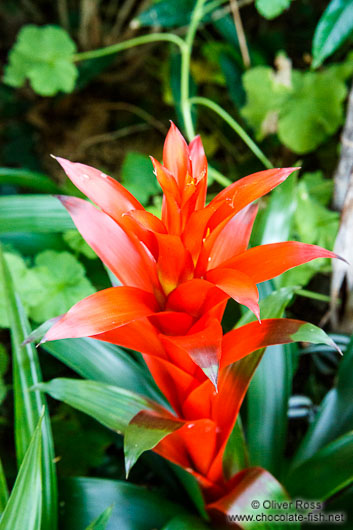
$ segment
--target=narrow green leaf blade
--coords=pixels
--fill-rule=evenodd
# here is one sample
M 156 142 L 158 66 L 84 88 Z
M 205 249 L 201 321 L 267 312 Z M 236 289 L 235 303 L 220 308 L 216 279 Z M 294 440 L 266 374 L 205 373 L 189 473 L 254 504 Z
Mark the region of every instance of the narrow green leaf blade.
M 345 0 L 331 0 L 319 21 L 314 34 L 312 54 L 313 54 L 313 67 L 316 68 L 322 64 L 324 60 L 340 47 L 340 45 L 353 33 L 353 2 Z
M 304 461 L 292 470 L 286 480 L 286 485 L 290 493 L 294 496 L 323 500 L 327 499 L 353 482 L 353 431 L 352 431 L 325 446 L 312 457 Z
M 336 438 L 353 429 L 353 412 L 351 375 L 353 370 L 353 338 L 352 338 L 340 363 L 338 374 L 338 378 L 336 387 L 329 391 L 320 406 L 317 414 L 313 422 L 310 426 L 294 458 L 293 465 L 297 466 L 301 463 L 314 455 L 321 448 Z
M 77 409 L 89 415 L 107 427 L 119 433 L 124 433 L 131 419 L 140 411 L 146 409 L 164 413 L 165 410 L 153 401 L 121 388 L 96 381 L 59 378 L 54 379 L 47 383 L 41 383 L 36 386 L 37 389 L 47 392 L 55 399 L 60 400 Z
M 148 371 L 138 364 L 123 350 L 115 345 L 93 339 L 85 338 L 78 339 L 68 339 L 44 343 L 41 347 L 65 364 L 84 378 L 102 382 L 110 385 L 117 386 L 146 396 L 164 404 L 166 403 L 156 387 Z
M 42 420 L 41 416 L 35 429 L 30 443 L 23 460 L 13 488 L 10 497 L 0 521 L 0 530 L 12 530 L 17 529 L 36 530 L 40 530 L 41 526 L 42 490 L 41 442 Z
M 61 496 L 63 503 L 63 511 L 61 525 L 66 530 L 77 530 L 86 527 L 107 508 L 107 505 L 114 505 L 107 529 L 112 530 L 116 529 L 123 530 L 141 530 L 162 528 L 169 520 L 178 515 L 186 514 L 185 508 L 143 487 L 131 484 L 124 481 L 119 481 L 95 478 L 72 478 L 62 482 Z
M 8 501 L 9 495 L 6 479 L 4 472 L 4 471 L 1 460 L 0 461 L 0 517 L 4 510 Z
M 0 247 L 0 270 L 4 278 L 5 294 L 7 298 L 11 332 L 13 359 L 13 377 L 15 420 L 15 436 L 17 460 L 20 465 L 26 452 L 36 426 L 42 413 L 43 406 L 45 410 L 42 426 L 42 464 L 45 481 L 43 485 L 43 495 L 42 516 L 43 524 L 54 530 L 57 526 L 57 488 L 56 473 L 54 461 L 54 448 L 49 415 L 47 411 L 47 405 L 45 397 L 38 391 L 31 391 L 32 387 L 41 382 L 42 378 L 37 352 L 32 344 L 22 346 L 23 339 L 30 333 L 30 327 L 21 303 L 15 292 L 13 283 Z
M 12 195 L 0 197 L 0 234 L 24 232 L 47 233 L 66 231 L 75 227 L 68 213 L 61 203 L 54 197 L 46 195 Z
M 0 167 L 0 184 L 9 184 L 26 188 L 46 193 L 58 193 L 62 192 L 62 188 L 55 184 L 47 175 L 26 169 L 17 169 Z
M 105 530 L 106 527 L 108 523 L 112 513 L 114 505 L 112 505 L 105 509 L 103 513 L 96 518 L 89 526 L 87 526 L 86 530 Z

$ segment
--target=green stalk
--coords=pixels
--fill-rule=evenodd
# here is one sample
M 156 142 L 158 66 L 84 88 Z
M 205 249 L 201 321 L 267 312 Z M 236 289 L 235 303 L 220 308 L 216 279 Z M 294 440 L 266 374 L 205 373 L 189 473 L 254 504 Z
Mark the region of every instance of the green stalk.
M 186 46 L 184 40 L 178 36 L 171 33 L 156 33 L 152 34 L 144 35 L 102 48 L 85 52 L 78 53 L 73 55 L 73 61 L 78 62 L 84 60 L 100 58 L 112 54 L 137 46 L 157 42 L 170 42 L 178 46 L 182 54 Z
M 257 145 L 246 132 L 232 116 L 220 106 L 216 103 L 209 99 L 204 97 L 196 97 L 198 96 L 190 98 L 189 103 L 202 105 L 208 107 L 221 117 L 241 138 L 247 145 L 259 160 L 263 163 L 265 167 L 269 169 L 273 168 L 273 165 Z
M 197 0 L 195 7 L 192 13 L 190 22 L 184 43 L 185 45 L 182 51 L 181 66 L 181 83 L 180 87 L 181 91 L 181 110 L 183 115 L 186 134 L 190 142 L 194 138 L 195 134 L 194 126 L 192 122 L 191 105 L 189 94 L 190 85 L 189 81 L 190 63 L 193 43 L 196 33 L 198 25 L 203 15 L 203 7 L 206 0 Z

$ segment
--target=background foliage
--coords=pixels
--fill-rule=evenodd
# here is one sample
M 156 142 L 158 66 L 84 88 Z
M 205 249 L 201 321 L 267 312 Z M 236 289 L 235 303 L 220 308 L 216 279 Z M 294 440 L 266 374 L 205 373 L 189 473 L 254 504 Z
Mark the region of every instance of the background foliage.
M 179 53 L 178 40 L 188 34 L 195 0 L 100 2 L 64 0 L 52 3 L 4 1 L 0 13 L 4 21 L 1 48 L 4 70 L 0 91 L 1 137 L 0 160 L 0 240 L 3 251 L 0 284 L 0 454 L 4 469 L 0 466 L 0 529 L 14 529 L 14 514 L 23 514 L 26 528 L 39 528 L 40 513 L 43 528 L 56 529 L 56 475 L 52 461 L 54 442 L 61 503 L 60 518 L 62 528 L 205 528 L 199 490 L 187 474 L 146 452 L 124 482 L 123 447 L 118 403 L 129 415 L 136 411 L 135 393 L 163 402 L 137 353 L 83 339 L 48 344 L 39 349 L 19 346 L 31 329 L 61 314 L 86 295 L 110 285 L 112 279 L 74 227 L 54 193 L 78 194 L 52 159 L 50 153 L 92 165 L 120 180 L 150 211 L 159 212 L 162 198 L 147 155 L 161 159 L 161 144 L 171 118 L 189 135 L 192 128 L 201 134 L 211 167 L 211 196 L 226 184 L 272 163 L 275 167 L 301 165 L 302 171 L 262 201 L 251 244 L 297 239 L 332 249 L 339 227 L 339 213 L 330 210 L 333 188 L 332 176 L 340 151 L 340 137 L 352 75 L 353 2 L 345 0 L 318 1 L 298 0 L 238 0 L 244 36 L 232 1 L 208 0 L 202 12 L 189 66 Z M 352 448 L 353 411 L 350 397 L 353 351 L 349 336 L 335 334 L 335 340 L 347 354 L 340 362 L 331 347 L 269 347 L 252 383 L 242 414 L 249 452 L 242 461 L 265 467 L 284 483 L 290 494 L 327 500 L 327 509 L 349 511 L 353 475 Z M 284 274 L 263 289 L 263 311 L 275 317 L 280 307 L 289 316 L 320 324 L 327 322 L 330 263 L 321 259 Z M 117 402 L 115 424 L 104 417 L 104 408 L 84 408 L 72 399 L 67 377 L 90 379 L 81 390 L 109 409 L 114 398 Z M 224 323 L 227 330 L 250 317 L 230 303 Z M 147 35 L 146 44 L 135 47 L 116 44 Z M 229 472 L 240 468 L 230 447 Z M 154 34 L 172 32 L 174 39 L 158 42 Z M 185 79 L 189 84 L 190 105 L 185 97 Z M 60 402 L 45 398 L 39 387 Z M 109 431 L 91 417 L 114 429 Z M 47 485 L 40 495 L 41 482 Z

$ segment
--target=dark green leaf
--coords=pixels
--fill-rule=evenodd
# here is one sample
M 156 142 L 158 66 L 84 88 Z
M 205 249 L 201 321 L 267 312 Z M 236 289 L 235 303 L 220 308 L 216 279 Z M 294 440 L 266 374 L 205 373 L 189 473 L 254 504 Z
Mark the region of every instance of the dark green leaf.
M 111 505 L 97 518 L 85 529 L 88 530 L 105 530 L 106 527 L 108 523 L 112 513 L 114 505 Z
M 229 479 L 239 471 L 249 466 L 249 457 L 240 415 L 239 414 L 237 420 L 229 438 L 226 447 L 223 457 L 223 466 L 225 477 Z
M 85 378 L 120 387 L 143 395 L 165 404 L 164 400 L 155 386 L 147 369 L 144 369 L 139 365 L 123 350 L 115 345 L 93 339 L 85 338 L 78 339 L 69 339 L 44 343 L 42 347 L 47 351 L 80 375 Z
M 66 530 L 77 530 L 86 527 L 110 505 L 114 505 L 111 517 L 107 525 L 107 530 L 147 530 L 160 528 L 175 516 L 185 513 L 182 507 L 155 493 L 144 487 L 138 486 L 125 482 L 95 478 L 77 478 L 65 480 L 62 485 L 61 496 L 63 503 L 63 516 L 60 526 Z
M 206 530 L 211 528 L 199 519 L 195 517 L 186 515 L 188 516 L 176 516 L 164 526 L 162 530 Z
M 321 65 L 323 61 L 339 48 L 344 41 L 353 33 L 353 5 L 351 1 L 343 0 L 331 0 L 319 21 L 314 34 L 312 51 L 313 55 L 313 67 L 316 68 Z
M 166 436 L 183 426 L 184 422 L 170 416 L 162 416 L 150 411 L 141 411 L 131 420 L 125 431 L 124 440 L 124 448 L 125 460 L 126 476 L 128 476 L 131 469 L 139 457 L 144 451 L 152 449 Z
M 42 520 L 44 526 L 55 530 L 57 523 L 57 489 L 53 442 L 49 416 L 45 397 L 38 391 L 33 392 L 29 389 L 41 382 L 41 372 L 37 352 L 32 343 L 22 347 L 23 340 L 31 331 L 21 303 L 15 292 L 11 276 L 8 270 L 0 248 L 0 268 L 4 280 L 5 292 L 8 304 L 12 343 L 13 363 L 13 379 L 15 414 L 15 436 L 17 460 L 21 463 L 28 448 L 36 426 L 42 414 L 42 410 L 45 409 L 41 423 L 42 435 L 42 468 L 45 479 L 43 486 Z
M 50 178 L 43 174 L 25 169 L 20 169 L 6 168 L 2 167 L 0 170 L 0 184 L 9 184 L 47 193 L 58 193 L 63 192 L 61 188 L 53 182 Z
M 75 227 L 68 213 L 61 203 L 56 198 L 45 195 L 14 195 L 0 197 L 0 233 L 33 232 L 48 233 L 65 231 Z
M 205 509 L 205 505 L 203 495 L 201 491 L 200 486 L 194 476 L 181 467 L 176 465 L 172 463 L 168 463 L 172 468 L 185 489 L 196 508 L 199 513 L 203 519 L 208 520 L 208 515 Z
M 77 75 L 77 69 L 72 60 L 72 57 L 77 47 L 68 34 L 62 28 L 55 26 L 41 26 L 27 25 L 20 30 L 15 43 L 9 54 L 9 63 L 5 69 L 4 82 L 10 86 L 21 87 L 28 78 L 34 91 L 43 96 L 54 96 L 58 91 L 73 92 Z
M 352 431 L 325 446 L 309 459 L 305 460 L 299 465 L 292 469 L 286 480 L 286 486 L 291 494 L 298 497 L 325 500 L 333 495 L 353 482 L 353 433 Z
M 168 28 L 186 25 L 189 23 L 192 10 L 195 4 L 194 0 L 179 0 L 178 3 L 172 2 L 168 0 L 162 0 L 159 2 L 155 3 L 150 7 L 139 15 L 135 20 L 139 26 L 160 26 L 164 28 Z
M 150 197 L 161 191 L 160 190 L 157 181 L 153 172 L 153 168 L 151 160 L 146 156 L 140 153 L 130 151 L 126 156 L 123 163 L 121 173 L 121 179 L 123 184 L 143 205 L 147 204 Z
M 33 434 L 27 450 L 25 454 L 9 499 L 0 521 L 0 530 L 13 530 L 17 529 L 36 530 L 40 530 L 41 526 L 42 492 L 41 440 L 42 424 L 43 415 L 39 420 Z
M 0 519 L 8 501 L 9 495 L 6 479 L 3 468 L 1 460 L 0 461 Z
M 353 418 L 352 387 L 351 376 L 353 369 L 353 338 L 347 347 L 345 355 L 340 362 L 337 385 L 326 396 L 321 404 L 314 421 L 310 426 L 295 456 L 293 464 L 297 466 L 314 455 L 321 448 L 336 438 L 353 429 Z
M 139 412 L 145 409 L 159 412 L 164 410 L 152 401 L 126 390 L 110 385 L 93 381 L 58 378 L 46 383 L 41 383 L 35 387 L 48 393 L 54 398 L 60 400 L 77 409 L 89 415 L 107 427 L 119 433 L 124 433 L 127 426 L 132 418 Z

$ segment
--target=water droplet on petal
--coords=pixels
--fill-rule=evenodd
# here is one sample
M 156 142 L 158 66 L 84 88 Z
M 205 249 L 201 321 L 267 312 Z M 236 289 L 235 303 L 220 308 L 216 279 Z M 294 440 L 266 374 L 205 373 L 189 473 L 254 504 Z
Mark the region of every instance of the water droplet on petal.
M 83 179 L 89 180 L 90 178 L 90 176 L 84 173 L 82 173 L 81 175 L 80 173 L 80 178 Z

